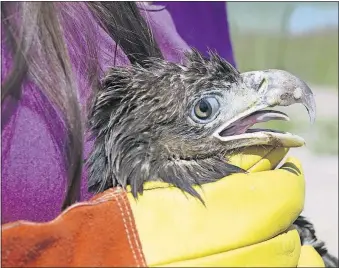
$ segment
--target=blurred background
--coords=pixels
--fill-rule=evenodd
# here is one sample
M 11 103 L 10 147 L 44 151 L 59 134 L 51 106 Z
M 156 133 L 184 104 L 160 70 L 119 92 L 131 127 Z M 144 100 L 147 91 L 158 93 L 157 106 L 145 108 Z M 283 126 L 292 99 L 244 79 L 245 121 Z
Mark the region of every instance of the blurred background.
M 267 124 L 276 128 L 298 134 L 305 138 L 307 144 L 304 148 L 292 149 L 289 154 L 299 157 L 303 164 L 306 181 L 306 202 L 304 215 L 310 218 L 315 225 L 319 237 L 327 242 L 329 248 L 333 254 L 337 255 L 338 249 L 338 2 L 227 2 L 227 12 L 231 36 L 237 67 L 241 72 L 250 70 L 275 68 L 288 70 L 301 78 L 310 85 L 316 96 L 317 110 L 317 122 L 313 125 L 309 124 L 307 113 L 303 107 L 295 105 L 287 109 L 286 113 L 293 119 L 289 122 L 271 122 Z

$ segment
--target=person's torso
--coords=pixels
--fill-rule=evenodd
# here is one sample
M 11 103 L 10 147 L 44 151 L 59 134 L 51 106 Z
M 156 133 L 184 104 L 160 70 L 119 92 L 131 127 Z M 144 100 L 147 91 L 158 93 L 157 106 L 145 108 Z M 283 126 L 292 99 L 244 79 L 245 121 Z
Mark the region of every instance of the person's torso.
M 66 187 L 65 152 L 64 153 L 65 135 L 64 123 L 48 100 L 33 83 L 25 83 L 22 89 L 22 96 L 20 102 L 9 98 L 2 107 L 2 223 L 23 219 L 35 221 L 49 221 L 59 214 Z M 65 34 L 74 74 L 76 78 L 83 113 L 85 117 L 85 105 L 91 89 L 89 85 L 85 70 L 87 66 L 82 55 L 87 52 L 83 39 L 86 38 L 84 32 L 90 29 L 96 33 L 89 42 L 95 42 L 98 47 L 100 66 L 103 72 L 115 64 L 122 66 L 129 64 L 128 59 L 120 49 L 116 50 L 116 44 L 102 28 L 87 14 L 78 13 L 87 11 L 83 8 L 77 8 L 77 3 L 68 3 L 68 21 L 66 26 Z M 149 21 L 154 35 L 167 59 L 173 61 L 179 61 L 182 56 L 182 51 L 187 50 L 188 46 L 178 35 L 168 12 L 162 8 L 157 11 L 147 14 L 143 11 L 145 19 Z M 3 61 L 2 66 L 2 77 L 6 76 L 11 66 L 10 59 L 6 55 L 5 47 L 2 42 Z M 92 196 L 87 190 L 87 177 L 85 166 L 82 178 L 82 200 L 86 200 Z M 84 159 L 86 159 L 91 149 L 92 143 L 85 140 Z M 72 14 L 77 17 L 72 18 Z

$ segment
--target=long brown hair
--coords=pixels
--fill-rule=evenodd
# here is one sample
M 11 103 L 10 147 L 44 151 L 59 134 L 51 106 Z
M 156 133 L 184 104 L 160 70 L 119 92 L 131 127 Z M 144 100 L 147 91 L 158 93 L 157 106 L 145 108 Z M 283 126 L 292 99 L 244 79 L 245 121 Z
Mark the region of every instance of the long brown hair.
M 161 52 L 146 22 L 140 14 L 136 2 L 88 2 L 84 3 L 78 2 L 73 3 L 59 2 L 1 2 L 1 17 L 2 27 L 5 32 L 7 47 L 11 49 L 13 65 L 10 73 L 2 85 L 1 99 L 2 103 L 10 96 L 20 100 L 22 86 L 26 79 L 30 79 L 36 83 L 42 91 L 59 111 L 64 120 L 67 132 L 66 159 L 68 174 L 67 192 L 62 207 L 63 209 L 80 199 L 80 186 L 83 158 L 83 123 L 77 92 L 76 82 L 73 75 L 68 51 L 65 40 L 72 32 L 67 32 L 67 23 L 74 18 L 67 13 L 68 7 L 81 8 L 88 8 L 91 12 L 87 12 L 95 17 L 102 27 L 115 41 L 127 56 L 131 63 L 141 63 L 149 57 L 162 57 Z M 98 62 L 96 46 L 85 37 L 87 55 L 85 64 L 87 69 L 88 79 L 93 90 L 98 86 L 100 68 Z

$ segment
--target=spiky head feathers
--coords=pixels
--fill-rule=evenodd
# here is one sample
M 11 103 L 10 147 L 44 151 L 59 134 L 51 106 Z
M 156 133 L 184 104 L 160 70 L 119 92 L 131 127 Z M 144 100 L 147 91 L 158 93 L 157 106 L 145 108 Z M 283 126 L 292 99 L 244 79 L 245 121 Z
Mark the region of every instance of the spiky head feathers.
M 131 185 L 132 191 L 135 196 L 143 191 L 143 183 L 150 180 L 160 180 L 170 183 L 191 194 L 196 195 L 193 185 L 215 180 L 234 172 L 239 172 L 238 168 L 226 164 L 224 158 L 225 148 L 211 138 L 211 133 L 218 126 L 217 122 L 206 120 L 206 113 L 213 118 L 215 100 L 221 92 L 229 90 L 241 80 L 239 73 L 227 62 L 214 53 L 210 53 L 210 59 L 203 58 L 197 51 L 187 54 L 185 65 L 180 65 L 157 59 L 151 59 L 142 67 L 138 65 L 125 68 L 112 68 L 103 79 L 102 84 L 95 98 L 89 118 L 89 126 L 95 141 L 93 150 L 88 160 L 89 176 L 89 188 L 93 191 L 101 191 L 110 187 Z M 199 103 L 200 98 L 209 98 L 210 103 Z

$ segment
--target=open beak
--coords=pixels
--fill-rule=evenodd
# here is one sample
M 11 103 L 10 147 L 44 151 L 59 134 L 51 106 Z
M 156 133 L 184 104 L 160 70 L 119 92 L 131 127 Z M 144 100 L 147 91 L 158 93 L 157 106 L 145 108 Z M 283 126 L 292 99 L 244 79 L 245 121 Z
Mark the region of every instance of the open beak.
M 289 117 L 285 114 L 281 112 L 272 110 L 267 110 L 268 107 L 283 106 L 289 106 L 296 103 L 300 103 L 304 105 L 308 112 L 311 123 L 315 122 L 316 112 L 316 107 L 313 93 L 306 83 L 288 72 L 280 70 L 268 70 L 260 71 L 248 72 L 241 74 L 243 81 L 247 88 L 251 89 L 250 92 L 256 95 L 255 101 L 244 107 L 244 110 L 222 125 L 215 131 L 213 135 L 222 142 L 232 142 L 234 148 L 255 145 L 268 145 L 290 147 L 299 147 L 305 144 L 304 139 L 296 135 L 286 132 L 282 132 L 270 129 L 260 129 L 250 128 L 255 124 L 275 120 L 280 120 L 289 121 Z

